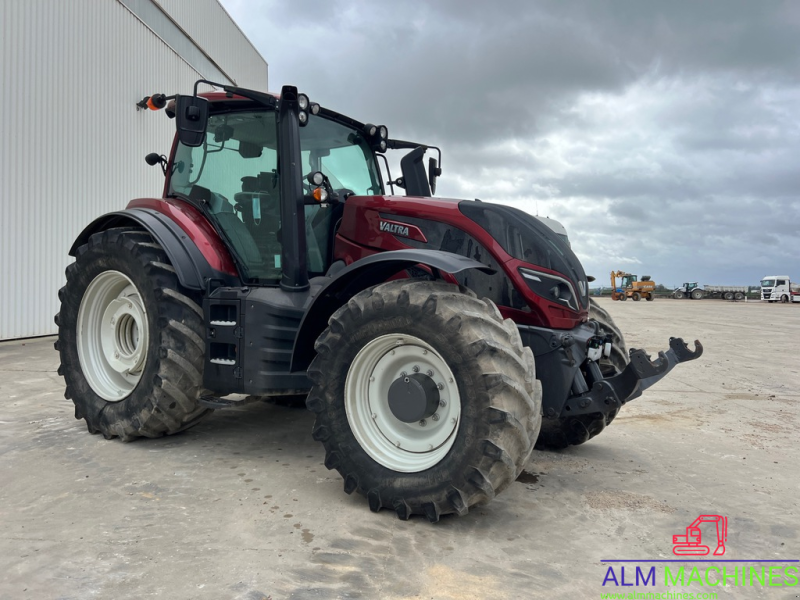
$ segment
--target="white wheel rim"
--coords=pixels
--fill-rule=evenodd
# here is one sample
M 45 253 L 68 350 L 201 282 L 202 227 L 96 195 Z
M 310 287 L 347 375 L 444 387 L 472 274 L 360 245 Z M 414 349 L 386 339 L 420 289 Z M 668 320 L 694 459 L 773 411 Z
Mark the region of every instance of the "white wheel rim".
M 82 371 L 91 388 L 106 401 L 117 402 L 128 396 L 140 381 L 146 360 L 149 335 L 147 321 L 147 314 L 138 289 L 127 276 L 117 271 L 105 271 L 92 280 L 82 298 L 77 321 L 77 350 Z
M 361 349 L 349 368 L 345 385 L 345 409 L 349 425 L 359 444 L 370 457 L 383 466 L 398 472 L 413 473 L 433 467 L 445 457 L 453 445 L 460 420 L 461 404 L 457 384 L 452 371 L 434 348 L 422 340 L 411 335 L 393 334 L 373 339 Z M 439 388 L 440 405 L 435 415 L 420 422 L 406 423 L 396 418 L 389 407 L 388 394 L 390 385 L 404 373 L 411 374 L 415 372 L 429 374 Z

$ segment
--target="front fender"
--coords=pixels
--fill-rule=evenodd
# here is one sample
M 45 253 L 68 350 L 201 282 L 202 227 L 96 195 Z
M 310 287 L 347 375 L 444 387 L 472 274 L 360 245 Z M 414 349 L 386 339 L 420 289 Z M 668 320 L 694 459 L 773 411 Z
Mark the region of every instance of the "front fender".
M 454 274 L 470 269 L 476 269 L 491 274 L 496 271 L 482 263 L 460 255 L 442 251 L 410 249 L 377 253 L 355 262 L 337 273 L 314 298 L 300 325 L 292 353 L 291 371 L 306 371 L 315 355 L 314 343 L 327 326 L 330 317 L 353 296 L 365 289 L 384 282 L 389 278 L 399 272 L 416 265 L 426 265 L 434 270 Z

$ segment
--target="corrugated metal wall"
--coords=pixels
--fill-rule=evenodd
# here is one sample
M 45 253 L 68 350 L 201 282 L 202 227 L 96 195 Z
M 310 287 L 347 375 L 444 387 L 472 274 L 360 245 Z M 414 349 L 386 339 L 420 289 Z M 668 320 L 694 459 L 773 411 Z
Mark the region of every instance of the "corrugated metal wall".
M 201 76 L 118 0 L 27 0 L 0 2 L 0 80 L 2 84 L 3 118 L 0 154 L 0 340 L 55 333 L 53 316 L 58 309 L 57 291 L 64 283 L 64 269 L 72 259 L 66 254 L 73 240 L 88 223 L 101 214 L 123 208 L 130 198 L 161 195 L 163 180 L 159 167 L 148 167 L 143 158 L 149 152 L 169 153 L 175 125 L 162 112 L 136 111 L 135 103 L 147 94 L 189 91 L 195 80 Z M 203 21 L 228 23 L 209 44 L 217 48 L 235 47 L 241 55 L 227 54 L 224 59 L 203 48 L 227 72 L 241 83 L 261 89 L 267 88 L 267 66 L 215 0 L 186 3 L 195 7 L 183 31 L 203 31 Z
M 233 75 L 237 85 L 257 89 L 263 89 L 267 78 L 266 66 L 263 60 L 226 11 L 222 10 L 217 0 L 155 0 L 167 14 L 219 64 L 223 66 L 228 74 Z M 209 19 L 206 15 L 222 13 L 214 19 Z M 227 68 L 235 64 L 235 74 Z

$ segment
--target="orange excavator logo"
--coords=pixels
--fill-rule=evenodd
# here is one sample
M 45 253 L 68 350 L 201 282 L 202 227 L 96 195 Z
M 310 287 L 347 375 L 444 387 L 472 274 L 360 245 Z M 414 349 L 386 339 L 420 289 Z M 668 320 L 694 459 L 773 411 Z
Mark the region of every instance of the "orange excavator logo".
M 678 556 L 704 556 L 710 554 L 710 547 L 702 544 L 702 533 L 700 527 L 702 523 L 716 523 L 717 546 L 713 553 L 714 556 L 721 556 L 725 554 L 725 542 L 727 538 L 727 517 L 716 515 L 700 515 L 691 525 L 687 527 L 685 535 L 673 535 L 673 553 Z

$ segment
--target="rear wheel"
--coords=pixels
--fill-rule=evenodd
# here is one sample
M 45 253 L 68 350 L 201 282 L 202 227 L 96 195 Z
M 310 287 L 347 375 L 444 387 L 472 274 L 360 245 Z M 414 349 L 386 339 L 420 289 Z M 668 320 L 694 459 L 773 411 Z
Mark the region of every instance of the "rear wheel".
M 646 297 L 646 301 L 652 301 L 654 300 L 654 296 L 652 293 L 648 293 L 648 294 Z
M 735 300 L 742 300 L 745 298 L 745 294 L 741 292 L 736 292 L 734 295 Z
M 734 293 L 729 291 L 724 293 L 724 299 L 730 301 L 734 300 Z
M 601 433 L 614 419 L 619 409 L 607 415 L 596 413 L 572 417 L 543 420 L 540 435 L 535 447 L 542 449 L 561 449 L 574 445 L 580 445 Z M 599 323 L 603 329 L 612 335 L 612 350 L 610 356 L 601 358 L 600 363 L 601 370 L 605 376 L 611 376 L 623 370 L 630 361 L 628 351 L 622 333 L 608 312 L 597 304 L 594 300 L 590 298 L 589 319 Z
M 181 287 L 165 253 L 145 230 L 130 228 L 115 228 L 92 235 L 87 244 L 78 248 L 76 261 L 66 269 L 67 285 L 60 290 L 61 308 L 55 319 L 59 329 L 56 345 L 61 361 L 59 372 L 66 381 L 65 397 L 74 401 L 76 419 L 85 419 L 89 431 L 128 441 L 140 436 L 156 437 L 181 431 L 195 424 L 209 411 L 199 405 L 205 347 L 202 309 L 191 292 Z
M 503 319 L 493 302 L 477 299 L 469 290 L 440 282 L 403 280 L 383 284 L 359 293 L 335 313 L 315 346 L 318 354 L 308 371 L 314 385 L 307 400 L 307 407 L 317 415 L 312 436 L 326 447 L 325 465 L 343 475 L 345 493 L 357 491 L 368 498 L 370 510 L 393 509 L 402 520 L 419 513 L 435 523 L 443 513 L 465 514 L 471 506 L 488 501 L 515 481 L 530 456 L 541 425 L 541 392 L 531 351 L 523 347 L 515 323 Z

